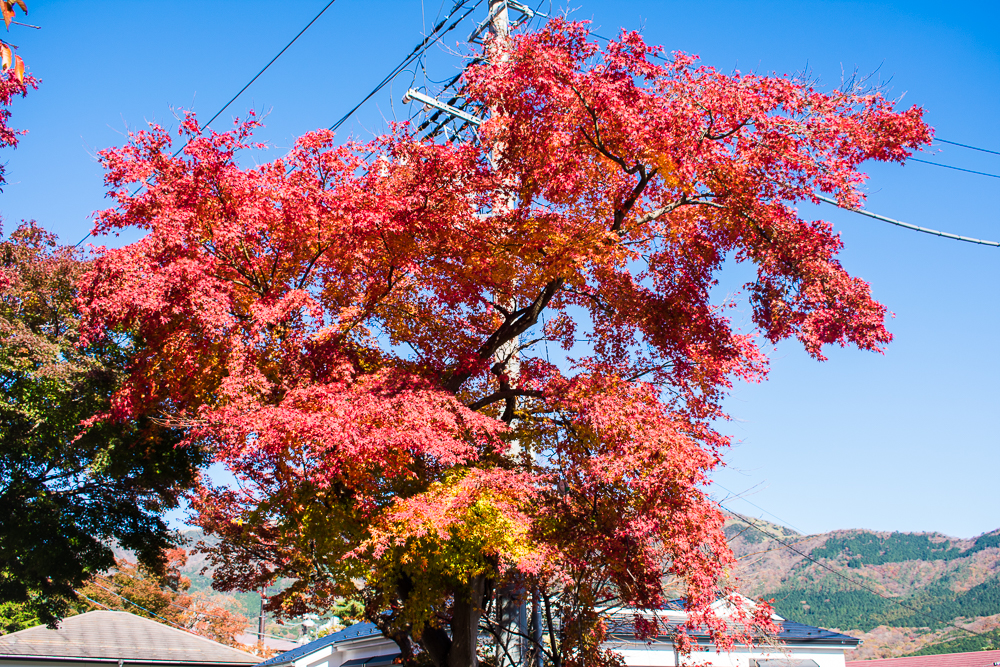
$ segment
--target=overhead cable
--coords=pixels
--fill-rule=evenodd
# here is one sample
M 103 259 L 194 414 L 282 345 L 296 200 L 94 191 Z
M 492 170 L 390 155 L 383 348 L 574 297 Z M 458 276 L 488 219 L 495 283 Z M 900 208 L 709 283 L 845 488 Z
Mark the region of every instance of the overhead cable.
M 308 24 L 297 34 L 245 85 L 203 126 L 203 129 L 207 128 L 220 115 L 267 70 L 270 66 L 288 50 L 327 10 L 333 5 L 336 0 L 330 0 Z
M 305 26 L 246 84 L 227 102 L 201 127 L 202 131 L 207 128 L 237 99 L 278 59 L 336 2 L 336 0 L 330 0 Z M 74 247 L 78 247 L 92 235 L 89 231 Z M 180 154 L 190 141 L 189 140 L 172 155 L 175 157 Z M 133 194 L 141 189 L 141 185 Z
M 468 0 L 461 0 L 444 19 L 440 21 L 424 39 L 373 89 L 358 103 L 327 129 L 336 130 L 342 125 L 359 109 L 370 99 L 379 92 L 428 48 L 437 42 L 446 34 L 456 27 L 476 9 L 484 0 L 478 0 L 463 14 L 442 30 L 447 22 L 462 8 L 467 4 Z
M 169 624 L 186 631 L 190 632 L 189 630 L 181 625 L 174 622 L 136 603 L 122 595 L 110 589 L 91 581 L 92 584 L 105 591 L 120 598 L 126 602 L 160 619 Z
M 961 143 L 935 137 L 934 141 L 978 151 L 996 155 L 1000 155 L 1000 151 L 992 150 Z
M 915 231 L 951 239 L 970 243 L 995 247 L 1000 247 L 1000 242 L 985 240 L 953 234 L 915 225 L 877 214 L 866 210 L 854 208 L 842 205 L 835 200 L 818 194 L 814 194 L 815 198 L 821 201 L 838 207 L 856 213 L 884 222 Z
M 1000 175 L 968 169 L 935 162 L 917 158 L 911 157 L 906 160 L 944 168 L 995 178 L 1000 178 Z
M 180 610 L 202 616 L 224 620 L 230 620 L 225 617 L 203 611 L 180 605 L 172 601 L 167 603 L 170 606 Z M 141 579 L 122 570 L 117 570 L 116 574 L 120 574 L 130 578 L 138 582 L 144 582 L 145 580 Z M 100 578 L 110 585 L 115 585 L 115 582 L 106 576 L 96 574 L 95 577 Z
M 72 590 L 78 595 L 89 602 L 110 611 L 116 611 L 106 605 L 84 595 L 79 591 L 75 589 Z
M 718 481 L 712 479 L 712 485 L 716 486 L 730 494 L 731 497 L 739 499 L 753 506 L 776 519 L 783 524 L 801 532 L 805 532 L 800 530 L 795 526 L 758 505 L 749 500 L 741 494 L 738 494 L 721 485 Z

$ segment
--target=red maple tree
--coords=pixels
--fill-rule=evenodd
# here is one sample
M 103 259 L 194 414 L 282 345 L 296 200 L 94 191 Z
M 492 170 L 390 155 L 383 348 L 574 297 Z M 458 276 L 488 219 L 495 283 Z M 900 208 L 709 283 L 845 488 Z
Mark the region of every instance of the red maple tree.
M 184 153 L 171 158 L 169 133 L 156 126 L 101 154 L 115 206 L 98 214 L 95 232 L 143 229 L 144 239 L 119 249 L 103 249 L 82 289 L 89 336 L 127 330 L 137 342 L 136 357 L 113 412 L 121 420 L 158 410 L 166 423 L 185 429 L 189 446 L 208 447 L 240 480 L 238 488 L 203 487 L 195 502 L 198 523 L 222 539 L 215 551 L 217 586 L 253 590 L 284 576 L 295 582 L 270 602 L 282 614 L 327 608 L 338 598 L 363 598 L 367 617 L 400 645 L 405 660 L 458 667 L 488 658 L 477 636 L 509 632 L 495 613 L 500 595 L 533 594 L 544 611 L 545 638 L 535 646 L 554 667 L 613 663 L 617 658 L 602 649 L 609 605 L 654 612 L 681 593 L 694 623 L 708 627 L 722 647 L 735 638 L 708 605 L 733 592 L 722 580 L 732 559 L 721 530 L 722 516 L 703 488 L 728 439 L 710 427 L 734 378 L 758 381 L 767 373 L 763 344 L 794 337 L 817 359 L 829 343 L 879 351 L 891 338 L 867 283 L 847 273 L 836 258 L 842 243 L 828 222 L 803 219 L 793 205 L 823 191 L 849 206 L 861 205 L 864 160 L 901 161 L 932 137 L 917 107 L 897 113 L 881 95 L 857 91 L 822 92 L 788 77 L 724 74 L 680 53 L 662 62 L 635 32 L 599 48 L 584 24 L 555 20 L 539 33 L 516 36 L 503 58 L 490 57 L 465 73 L 469 102 L 493 111 L 474 141 L 418 142 L 404 125 L 367 144 L 337 144 L 329 131 L 305 134 L 285 158 L 250 169 L 237 164 L 238 151 L 251 146 L 255 119 L 205 137 L 192 114 L 181 123 Z M 710 294 L 725 260 L 753 263 L 758 274 L 747 287 L 758 332 L 738 332 Z M 747 634 L 769 627 L 764 605 L 737 613 Z M 652 616 L 640 615 L 633 627 L 643 638 L 664 631 Z M 548 345 L 565 349 L 565 362 L 549 363 Z

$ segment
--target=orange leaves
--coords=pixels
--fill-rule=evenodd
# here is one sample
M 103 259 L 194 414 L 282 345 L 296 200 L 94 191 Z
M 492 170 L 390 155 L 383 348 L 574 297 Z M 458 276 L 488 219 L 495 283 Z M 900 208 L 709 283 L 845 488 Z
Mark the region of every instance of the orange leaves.
M 7 121 L 11 115 L 8 107 L 15 95 L 25 96 L 29 87 L 37 88 L 37 80 L 26 74 L 24 62 L 20 56 L 14 55 L 13 50 L 17 48 L 0 39 L 0 71 L 6 74 L 12 72 L 14 76 L 0 78 L 0 146 L 16 146 L 18 142 L 17 136 L 23 132 L 10 129 L 7 125 Z M 8 30 L 15 17 L 15 4 L 27 15 L 26 4 L 21 0 L 0 0 L 0 9 Z M 2 166 L 0 168 L 0 185 L 4 182 Z
M 26 4 L 23 0 L 0 0 L 0 12 L 2 12 L 3 19 L 8 30 L 9 31 L 10 26 L 16 17 L 15 10 L 15 4 L 26 16 L 28 12 Z
M 13 55 L 11 47 L 7 44 L 0 41 L 0 66 L 4 73 L 13 68 L 14 73 L 20 83 L 24 84 L 24 63 L 20 56 Z
M 9 32 L 10 26 L 15 17 L 15 13 L 13 7 L 15 3 L 4 1 L 0 3 L 0 12 L 2 12 L 3 19 Z

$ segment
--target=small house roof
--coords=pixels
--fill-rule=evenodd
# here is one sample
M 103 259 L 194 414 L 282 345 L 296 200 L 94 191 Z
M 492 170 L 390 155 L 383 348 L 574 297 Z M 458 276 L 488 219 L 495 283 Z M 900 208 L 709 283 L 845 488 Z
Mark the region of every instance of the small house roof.
M 830 645 L 849 647 L 855 647 L 860 644 L 861 640 L 838 632 L 792 621 L 782 619 L 773 621 L 779 630 L 772 637 L 786 644 L 807 644 Z M 617 617 L 611 624 L 608 632 L 620 640 L 635 634 L 633 619 Z M 694 630 L 684 628 L 690 638 L 696 641 L 705 642 L 710 638 L 707 630 L 698 626 Z M 671 622 L 667 624 L 669 632 L 663 636 L 669 636 L 674 630 L 683 628 L 683 623 Z M 731 622 L 730 629 L 737 630 L 736 624 Z
M 342 630 L 320 638 L 314 641 L 278 655 L 260 663 L 260 667 L 268 667 L 290 663 L 301 657 L 312 653 L 327 646 L 343 641 L 368 637 L 377 635 L 382 636 L 380 631 L 373 623 L 365 622 L 352 625 Z
M 261 662 L 261 658 L 200 636 L 122 611 L 97 610 L 64 619 L 56 630 L 38 626 L 0 637 L 0 658 L 52 658 L 120 661 L 177 663 L 197 665 L 252 665 Z

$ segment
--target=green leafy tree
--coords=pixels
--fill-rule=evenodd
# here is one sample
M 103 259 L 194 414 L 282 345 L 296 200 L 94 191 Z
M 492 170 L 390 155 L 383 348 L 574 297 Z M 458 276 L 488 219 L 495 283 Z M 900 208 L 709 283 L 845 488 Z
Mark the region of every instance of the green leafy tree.
M 110 400 L 132 347 L 128 333 L 83 346 L 79 339 L 78 312 L 74 304 L 76 280 L 87 265 L 73 248 L 59 245 L 55 237 L 28 221 L 7 237 L 0 237 L 0 509 L 0 597 L 8 629 L 31 619 L 50 624 L 65 614 L 76 599 L 74 590 L 93 574 L 114 566 L 112 542 L 132 551 L 145 566 L 163 569 L 163 551 L 173 539 L 161 515 L 177 506 L 181 492 L 192 486 L 206 454 L 194 448 L 176 448 L 177 435 L 150 416 L 118 420 Z
M 0 603 L 0 634 L 15 632 L 38 625 L 41 623 L 37 615 L 25 604 L 13 603 Z

